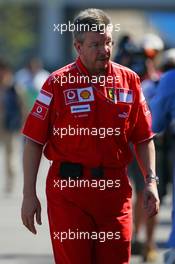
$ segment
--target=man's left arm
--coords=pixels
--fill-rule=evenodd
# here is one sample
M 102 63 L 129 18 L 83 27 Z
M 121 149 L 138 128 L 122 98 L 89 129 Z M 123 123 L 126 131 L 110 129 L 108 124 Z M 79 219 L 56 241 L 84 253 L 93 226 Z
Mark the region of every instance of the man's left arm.
M 154 143 L 152 139 L 150 139 L 134 145 L 136 156 L 139 166 L 145 179 L 144 200 L 144 206 L 146 210 L 149 217 L 153 216 L 157 214 L 159 210 L 159 198 L 158 194 L 156 178 L 155 167 L 155 150 Z
M 132 130 L 130 135 L 129 140 L 134 146 L 137 160 L 142 172 L 145 179 L 144 200 L 144 206 L 147 211 L 148 216 L 152 216 L 158 213 L 159 207 L 159 200 L 157 188 L 155 169 L 155 150 L 153 140 L 154 133 L 152 131 L 151 127 L 152 121 L 151 114 L 143 94 L 140 84 L 140 80 L 136 74 L 132 84 L 135 95 L 135 100 L 133 106 L 133 119 L 131 119 Z

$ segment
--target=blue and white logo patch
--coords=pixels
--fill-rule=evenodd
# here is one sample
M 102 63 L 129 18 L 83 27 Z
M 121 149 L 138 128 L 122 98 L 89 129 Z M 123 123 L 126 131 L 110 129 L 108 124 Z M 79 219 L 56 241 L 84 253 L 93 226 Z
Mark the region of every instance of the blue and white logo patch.
M 88 104 L 84 104 L 86 105 L 77 105 L 71 106 L 71 113 L 77 113 L 88 112 L 92 111 L 90 109 L 90 105 Z

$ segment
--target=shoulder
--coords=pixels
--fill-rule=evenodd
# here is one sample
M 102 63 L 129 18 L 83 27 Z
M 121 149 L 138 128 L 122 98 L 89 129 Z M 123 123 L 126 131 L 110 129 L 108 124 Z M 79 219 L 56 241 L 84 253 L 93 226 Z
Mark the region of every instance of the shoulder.
M 73 75 L 76 74 L 76 70 L 77 71 L 75 62 L 74 62 L 72 63 L 71 63 L 63 67 L 52 72 L 48 77 L 44 85 L 45 86 L 52 86 L 56 85 L 57 89 L 59 84 L 61 86 L 67 81 L 64 79 L 62 79 L 69 75 Z
M 52 77 L 56 76 L 69 75 L 67 74 L 72 73 L 75 71 L 76 67 L 76 64 L 77 63 L 73 62 L 69 64 L 64 66 L 64 67 L 61 68 L 56 70 L 57 71 L 52 72 L 51 75 Z

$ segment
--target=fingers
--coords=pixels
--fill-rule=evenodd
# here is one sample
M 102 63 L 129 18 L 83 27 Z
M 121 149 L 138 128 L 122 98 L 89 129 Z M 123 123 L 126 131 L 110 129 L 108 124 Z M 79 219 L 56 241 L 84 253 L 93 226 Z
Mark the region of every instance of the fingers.
M 41 206 L 39 201 L 37 197 L 33 196 L 35 197 L 24 197 L 21 210 L 21 215 L 22 221 L 25 226 L 28 230 L 34 234 L 38 234 L 37 233 L 35 226 L 35 214 L 36 216 L 36 222 L 41 225 Z
M 28 218 L 28 227 L 29 231 L 30 231 L 34 234 L 38 233 L 37 232 L 34 224 L 34 215 L 30 216 Z
M 38 207 L 36 211 L 36 222 L 40 225 L 42 225 L 41 218 L 41 207 Z
M 148 217 L 152 217 L 158 213 L 159 209 L 159 201 L 157 201 L 154 197 L 150 197 L 146 196 L 144 200 L 144 208 L 146 209 Z
M 159 209 L 159 204 L 160 204 L 158 195 L 157 190 L 158 189 L 151 187 L 153 186 L 147 186 L 144 192 L 144 208 L 146 209 L 148 217 L 152 217 L 158 213 Z
M 157 206 L 153 205 L 154 206 L 149 206 L 147 209 L 147 213 L 148 217 L 152 217 L 158 213 L 158 209 Z
M 37 232 L 34 224 L 34 213 L 33 215 L 27 216 L 22 216 L 22 221 L 24 225 L 28 230 L 34 234 L 38 233 Z

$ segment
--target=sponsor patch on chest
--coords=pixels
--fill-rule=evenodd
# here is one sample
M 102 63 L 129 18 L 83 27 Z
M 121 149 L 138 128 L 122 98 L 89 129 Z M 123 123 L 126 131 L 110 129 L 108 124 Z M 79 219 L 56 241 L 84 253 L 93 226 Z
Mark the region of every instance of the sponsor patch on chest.
M 65 104 L 67 105 L 69 104 L 83 102 L 81 103 L 85 102 L 89 102 L 94 101 L 94 96 L 92 87 L 88 87 L 84 88 L 68 89 L 64 91 Z
M 118 99 L 119 97 L 118 101 L 120 102 L 127 103 L 133 103 L 133 91 L 131 90 L 121 88 L 117 89 L 118 91 Z
M 86 104 L 82 105 L 77 105 L 71 106 L 71 113 L 77 113 L 88 112 L 92 111 L 90 109 L 90 105 L 89 104 Z
M 133 91 L 125 88 L 106 88 L 106 96 L 116 104 L 117 103 L 123 103 L 132 104 L 134 100 L 133 95 Z

